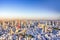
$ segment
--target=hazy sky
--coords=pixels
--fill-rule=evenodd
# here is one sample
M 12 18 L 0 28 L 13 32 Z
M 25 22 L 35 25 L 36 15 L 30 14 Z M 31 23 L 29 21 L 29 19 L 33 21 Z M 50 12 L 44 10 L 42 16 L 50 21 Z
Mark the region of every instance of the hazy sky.
M 51 1 L 47 0 L 0 0 L 0 16 L 7 17 L 41 17 L 39 18 L 48 17 L 59 17 L 60 15 L 60 1 L 56 0 L 49 0 Z

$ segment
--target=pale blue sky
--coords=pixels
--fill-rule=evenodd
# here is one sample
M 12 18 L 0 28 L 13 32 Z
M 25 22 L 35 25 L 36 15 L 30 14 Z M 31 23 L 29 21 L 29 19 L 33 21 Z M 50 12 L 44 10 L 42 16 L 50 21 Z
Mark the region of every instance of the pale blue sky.
M 1 16 L 5 17 L 3 16 L 8 17 L 41 17 L 39 18 L 48 17 L 59 17 L 60 15 L 60 1 L 49 1 L 45 0 L 47 1 L 43 0 L 4 0 L 2 1 L 0 0 L 0 16 Z

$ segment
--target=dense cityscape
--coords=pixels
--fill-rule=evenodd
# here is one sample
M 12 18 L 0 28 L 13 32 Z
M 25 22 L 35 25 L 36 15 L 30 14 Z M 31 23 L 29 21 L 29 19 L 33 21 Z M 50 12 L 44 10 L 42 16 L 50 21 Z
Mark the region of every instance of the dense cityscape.
M 0 40 L 60 40 L 60 20 L 39 20 L 27 19 L 23 20 L 19 19 L 12 19 L 6 20 L 8 19 L 1 20 L 0 18 Z
M 60 0 L 0 0 L 0 40 L 60 40 Z

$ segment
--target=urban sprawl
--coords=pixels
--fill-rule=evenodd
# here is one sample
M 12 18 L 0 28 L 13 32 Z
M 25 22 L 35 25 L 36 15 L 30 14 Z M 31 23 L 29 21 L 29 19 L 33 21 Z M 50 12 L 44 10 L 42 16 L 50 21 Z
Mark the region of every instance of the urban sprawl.
M 0 21 L 0 40 L 60 40 L 60 20 L 34 20 L 30 19 L 32 20 L 28 19 L 22 19 L 24 20 L 16 19 L 11 20 L 13 19 L 8 20 L 6 19 L 7 20 L 3 19 L 1 20 Z

